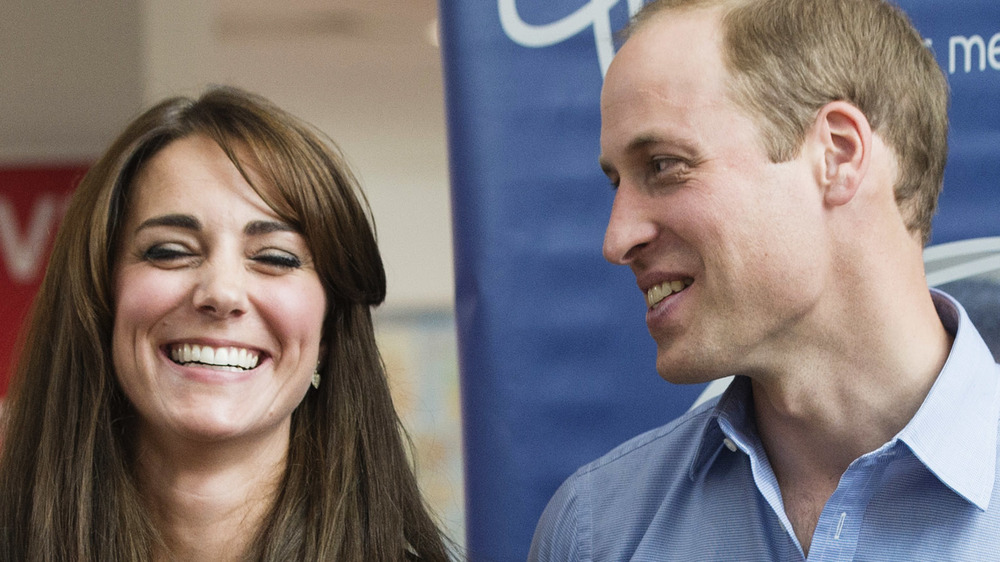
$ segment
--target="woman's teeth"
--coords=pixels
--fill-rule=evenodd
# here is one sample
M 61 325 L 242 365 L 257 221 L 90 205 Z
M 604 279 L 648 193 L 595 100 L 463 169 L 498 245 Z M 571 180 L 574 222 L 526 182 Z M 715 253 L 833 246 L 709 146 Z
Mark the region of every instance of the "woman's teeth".
M 693 283 L 693 279 L 687 278 L 683 280 L 673 280 L 662 283 L 653 287 L 646 292 L 646 298 L 647 306 L 651 308 L 667 297 L 674 293 L 680 292 Z
M 228 347 L 220 348 L 188 344 L 173 345 L 170 350 L 170 356 L 173 361 L 182 365 L 193 363 L 226 370 L 250 370 L 257 366 L 259 359 L 259 353 L 243 348 Z

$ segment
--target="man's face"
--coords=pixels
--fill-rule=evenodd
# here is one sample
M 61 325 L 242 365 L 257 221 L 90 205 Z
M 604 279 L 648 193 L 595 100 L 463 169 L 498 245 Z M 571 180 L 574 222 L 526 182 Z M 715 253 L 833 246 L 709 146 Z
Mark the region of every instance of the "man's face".
M 602 94 L 601 165 L 617 189 L 602 251 L 610 262 L 630 266 L 647 301 L 647 326 L 658 347 L 657 367 L 662 377 L 673 382 L 700 382 L 731 375 L 780 370 L 783 358 L 795 357 L 810 324 L 816 326 L 817 302 L 830 273 L 824 258 L 823 201 L 818 182 L 815 150 L 807 143 L 800 157 L 778 165 L 769 161 L 752 119 L 726 96 L 727 73 L 721 60 L 717 10 L 700 9 L 658 14 L 625 43 L 608 71 Z

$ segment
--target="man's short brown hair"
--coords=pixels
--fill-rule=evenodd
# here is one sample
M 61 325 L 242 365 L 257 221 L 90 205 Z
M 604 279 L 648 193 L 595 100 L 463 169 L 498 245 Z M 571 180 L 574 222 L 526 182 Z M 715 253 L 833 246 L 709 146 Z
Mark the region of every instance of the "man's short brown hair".
M 729 86 L 732 99 L 756 120 L 770 159 L 778 163 L 797 156 L 807 130 L 812 124 L 819 109 L 831 101 L 844 100 L 856 106 L 866 115 L 873 129 L 896 154 L 898 171 L 894 195 L 908 230 L 919 233 L 925 245 L 929 239 L 947 155 L 948 85 L 932 54 L 903 12 L 884 0 L 656 0 L 641 9 L 626 32 L 630 34 L 664 11 L 722 6 L 723 58 L 732 79 Z

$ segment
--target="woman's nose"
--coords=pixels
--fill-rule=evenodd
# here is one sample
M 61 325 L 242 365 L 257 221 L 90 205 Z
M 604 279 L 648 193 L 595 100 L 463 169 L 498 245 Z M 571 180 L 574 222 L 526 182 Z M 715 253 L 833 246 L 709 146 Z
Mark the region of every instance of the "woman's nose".
M 203 263 L 200 273 L 200 277 L 193 293 L 193 304 L 198 311 L 219 318 L 239 317 L 247 311 L 249 305 L 247 292 L 246 279 L 247 272 L 240 260 L 210 260 Z

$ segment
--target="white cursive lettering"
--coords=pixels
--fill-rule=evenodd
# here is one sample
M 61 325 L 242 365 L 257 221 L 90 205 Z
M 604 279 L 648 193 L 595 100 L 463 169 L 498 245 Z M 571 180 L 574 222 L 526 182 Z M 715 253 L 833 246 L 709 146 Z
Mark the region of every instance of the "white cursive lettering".
M 593 28 L 595 42 L 601 73 L 603 77 L 615 53 L 611 20 L 611 10 L 622 0 L 591 0 L 565 18 L 543 25 L 534 25 L 524 22 L 518 11 L 515 0 L 498 0 L 498 8 L 502 29 L 511 40 L 525 47 L 538 48 L 551 46 L 571 38 L 589 27 Z M 643 0 L 626 0 L 630 17 L 639 11 L 643 4 Z

